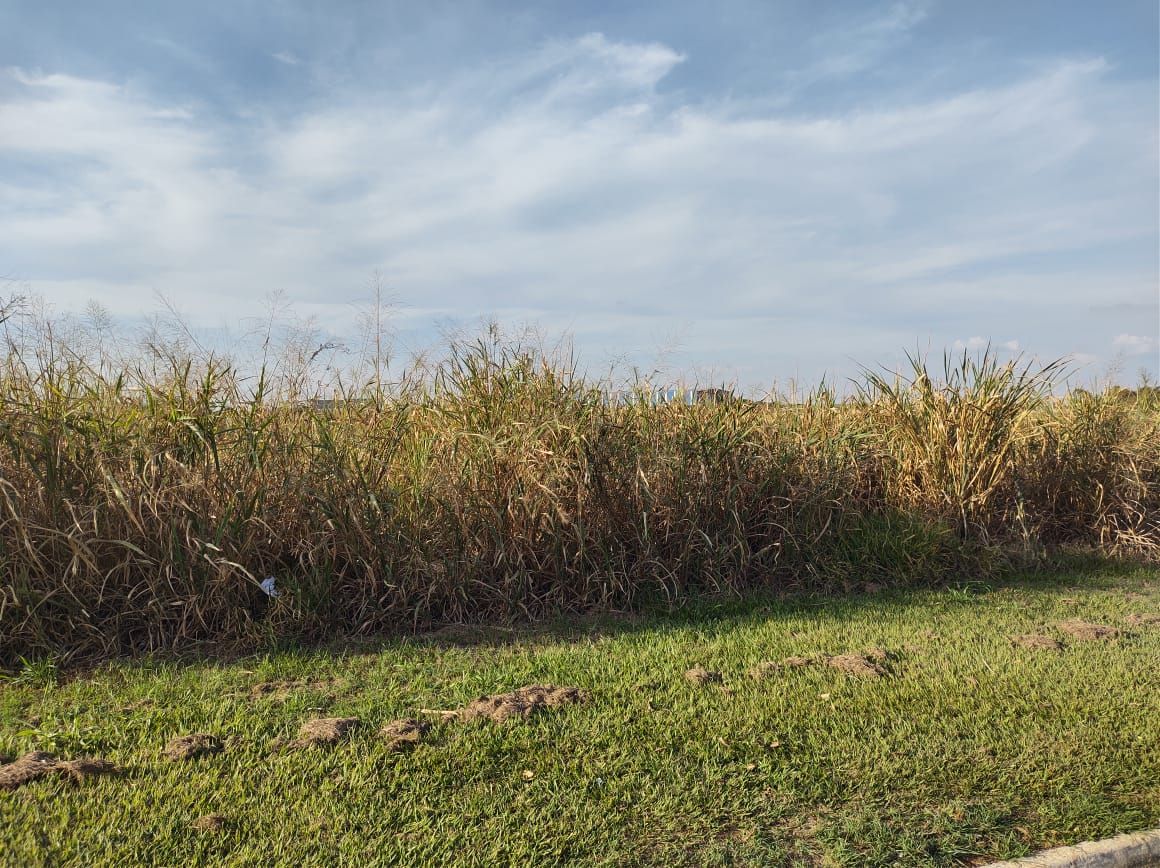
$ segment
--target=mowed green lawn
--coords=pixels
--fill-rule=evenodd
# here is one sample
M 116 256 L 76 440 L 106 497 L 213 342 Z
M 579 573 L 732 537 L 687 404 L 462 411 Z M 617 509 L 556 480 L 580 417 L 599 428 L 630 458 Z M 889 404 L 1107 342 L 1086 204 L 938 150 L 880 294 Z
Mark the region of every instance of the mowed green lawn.
M 875 865 L 969 864 L 1160 824 L 1160 626 L 1138 616 L 1160 613 L 1160 571 L 1103 567 L 1073 573 L 939 591 L 887 592 L 842 600 L 778 601 L 772 598 L 706 603 L 672 613 L 537 630 L 449 630 L 423 637 L 328 650 L 284 650 L 233 661 L 126 662 L 58 679 L 47 666 L 31 666 L 0 686 L 0 752 L 13 757 L 38 748 L 65 758 L 102 755 L 125 769 L 121 775 L 75 782 L 52 776 L 0 794 L 0 862 L 13 865 L 229 864 L 234 865 L 760 864 Z M 422 710 L 455 709 L 477 697 L 531 684 L 579 686 L 589 699 L 504 723 L 445 721 Z M 821 657 L 877 647 L 889 652 L 884 678 L 856 677 L 821 664 L 773 670 L 760 680 L 746 674 L 756 664 L 794 656 Z M 289 751 L 270 747 L 315 716 L 355 716 L 363 723 L 337 745 Z M 223 752 L 187 762 L 167 761 L 160 752 L 171 737 L 194 732 L 214 733 L 226 742 Z M 414 750 L 391 753 L 378 728 L 402 716 L 436 722 Z M 1127 631 L 1117 638 L 1072 639 L 1056 625 L 1075 617 Z M 1030 632 L 1062 639 L 1062 650 L 1013 647 L 1010 637 Z M 723 674 L 722 683 L 693 684 L 683 674 L 697 664 Z M 217 829 L 200 830 L 194 821 L 213 813 L 225 818 Z

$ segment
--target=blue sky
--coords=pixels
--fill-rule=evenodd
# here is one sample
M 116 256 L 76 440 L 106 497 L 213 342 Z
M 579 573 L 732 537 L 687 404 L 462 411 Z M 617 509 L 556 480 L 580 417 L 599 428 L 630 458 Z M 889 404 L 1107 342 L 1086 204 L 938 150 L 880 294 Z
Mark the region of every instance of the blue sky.
M 376 269 L 389 287 L 400 348 L 418 349 L 485 316 L 573 335 L 580 356 L 594 371 L 614 360 L 747 387 L 856 374 L 856 362 L 895 364 L 905 349 L 995 346 L 1044 358 L 1072 355 L 1080 379 L 1160 370 L 1160 209 L 1156 2 L 767 2 L 609 3 L 387 2 L 77 3 L 0 1 L 0 273 L 68 312 L 94 298 L 127 324 L 156 309 L 160 292 L 200 328 L 219 331 L 261 314 L 274 290 L 335 335 L 350 334 Z

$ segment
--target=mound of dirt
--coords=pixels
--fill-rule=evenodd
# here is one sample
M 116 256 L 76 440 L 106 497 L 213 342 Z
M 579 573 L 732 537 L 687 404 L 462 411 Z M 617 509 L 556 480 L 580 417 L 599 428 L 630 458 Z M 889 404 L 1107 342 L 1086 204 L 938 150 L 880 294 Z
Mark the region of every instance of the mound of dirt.
M 514 718 L 527 718 L 541 709 L 556 707 L 585 701 L 587 697 L 581 690 L 571 687 L 543 686 L 531 685 L 507 693 L 481 697 L 454 713 L 462 721 L 488 720 L 501 722 Z
M 886 669 L 880 664 L 886 660 L 886 653 L 880 649 L 871 649 L 870 651 L 859 653 L 847 653 L 826 658 L 826 664 L 850 676 L 873 679 L 881 678 L 887 674 Z
M 1043 650 L 1056 651 L 1060 650 L 1064 647 L 1061 642 L 1053 637 L 1041 634 L 1025 634 L 1015 636 L 1011 638 L 1011 644 L 1018 647 L 1033 650 Z
M 1160 613 L 1136 613 L 1128 615 L 1124 621 L 1131 626 L 1160 626 Z
M 51 774 L 59 774 L 77 782 L 96 775 L 117 773 L 119 769 L 111 762 L 97 758 L 84 758 L 68 761 L 58 760 L 49 753 L 34 751 L 10 763 L 0 766 L 0 790 L 14 790 L 23 785 Z
M 288 743 L 285 748 L 293 750 L 319 745 L 335 744 L 361 723 L 360 719 L 353 717 L 347 718 L 317 718 L 306 721 L 300 728 L 297 739 Z
M 196 830 L 204 832 L 219 832 L 223 830 L 227 823 L 227 818 L 221 814 L 208 814 L 193 821 L 191 825 Z
M 190 760 L 208 754 L 220 752 L 223 747 L 221 740 L 212 734 L 202 733 L 195 733 L 172 738 L 163 750 L 163 755 L 172 761 Z
M 36 751 L 25 755 L 10 763 L 0 766 L 0 789 L 13 790 L 27 783 L 45 776 L 53 772 L 56 766 L 56 760 L 52 755 L 44 752 Z
M 1118 638 L 1122 635 L 1122 631 L 1112 626 L 1093 623 L 1077 619 L 1060 622 L 1057 627 L 1065 633 L 1075 639 L 1082 641 L 1108 640 Z
M 700 666 L 695 666 L 684 673 L 685 679 L 691 683 L 701 686 L 712 684 L 718 684 L 723 682 L 723 677 L 721 673 L 717 671 L 708 670 Z
M 430 729 L 431 724 L 413 719 L 401 719 L 385 724 L 380 730 L 380 736 L 387 740 L 388 751 L 399 751 L 413 747 L 421 741 Z

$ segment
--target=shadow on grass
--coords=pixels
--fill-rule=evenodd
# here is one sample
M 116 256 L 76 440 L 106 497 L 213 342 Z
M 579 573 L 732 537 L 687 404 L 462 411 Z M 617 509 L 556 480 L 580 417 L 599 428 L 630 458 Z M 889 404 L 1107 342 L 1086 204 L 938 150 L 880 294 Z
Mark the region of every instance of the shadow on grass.
M 1000 590 L 1027 590 L 1063 594 L 1077 590 L 1112 590 L 1152 565 L 1087 555 L 1069 555 L 1033 570 L 1013 572 L 983 581 L 965 578 L 938 586 L 917 588 L 884 588 L 878 591 L 847 594 L 788 594 L 778 591 L 751 590 L 745 594 L 688 599 L 674 605 L 653 604 L 635 611 L 562 615 L 533 622 L 462 624 L 445 624 L 422 631 L 339 637 L 324 642 L 284 636 L 261 647 L 210 645 L 177 652 L 118 658 L 88 665 L 80 664 L 60 673 L 64 680 L 111 663 L 127 669 L 163 664 L 181 666 L 224 664 L 275 657 L 288 661 L 312 661 L 326 657 L 350 657 L 374 655 L 390 650 L 498 649 L 515 645 L 542 645 L 579 643 L 649 631 L 688 628 L 723 629 L 748 623 L 822 614 L 833 620 L 853 619 L 873 609 L 885 611 L 928 605 L 936 599 L 945 604 L 978 605 Z
M 966 578 L 924 587 L 887 587 L 871 592 L 862 590 L 851 593 L 787 592 L 782 589 L 751 589 L 745 593 L 688 598 L 672 604 L 653 602 L 635 610 L 562 614 L 534 621 L 426 625 L 425 629 L 366 635 L 342 635 L 322 640 L 301 636 L 284 636 L 264 642 L 205 643 L 175 651 L 90 660 L 61 661 L 51 656 L 22 661 L 22 666 L 0 670 L 0 683 L 62 684 L 112 665 L 126 671 L 164 666 L 176 667 L 232 664 L 273 658 L 305 662 L 327 657 L 371 656 L 390 650 L 419 649 L 441 650 L 502 648 L 517 645 L 539 646 L 587 642 L 641 632 L 691 627 L 715 630 L 748 623 L 823 614 L 833 620 L 853 619 L 872 609 L 888 612 L 932 603 L 976 605 L 1000 590 L 1030 590 L 1062 594 L 1079 590 L 1111 590 L 1147 570 L 1153 570 L 1160 584 L 1160 566 L 1145 562 L 1105 557 L 1090 553 L 1068 553 L 1030 570 L 1012 571 L 983 580 Z

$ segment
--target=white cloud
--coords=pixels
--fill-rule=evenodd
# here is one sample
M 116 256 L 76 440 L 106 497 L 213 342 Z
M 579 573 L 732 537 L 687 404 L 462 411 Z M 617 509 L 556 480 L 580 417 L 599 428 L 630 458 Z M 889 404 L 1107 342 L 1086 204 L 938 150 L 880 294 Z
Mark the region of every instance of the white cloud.
M 973 336 L 966 339 L 957 339 L 952 342 L 952 349 L 958 352 L 978 352 L 988 348 L 1005 351 L 1012 354 L 1019 353 L 1022 347 L 1018 340 L 994 341 L 992 339 L 979 336 Z
M 989 347 L 991 343 L 989 339 L 978 336 L 974 336 L 965 340 L 959 339 L 955 340 L 953 344 L 953 349 L 960 352 L 964 350 L 974 352 Z
M 1098 363 L 1100 362 L 1100 357 L 1094 354 L 1083 352 L 1074 352 L 1067 355 L 1066 359 L 1080 371 L 1089 370 Z
M 688 324 L 689 358 L 762 370 L 774 356 L 815 372 L 819 359 L 874 359 L 941 328 L 926 323 L 975 315 L 983 298 L 1019 309 L 1011 321 L 961 323 L 959 334 L 1016 331 L 1029 346 L 1054 331 L 1032 315 L 1070 301 L 1089 304 L 1108 271 L 1037 281 L 1020 270 L 1019 260 L 1154 237 L 1155 126 L 1144 105 L 1150 88 L 1111 80 L 1102 61 L 1061 62 L 1013 83 L 914 103 L 804 116 L 726 100 L 683 103 L 657 86 L 685 57 L 667 45 L 619 42 L 594 34 L 555 43 L 408 93 L 345 91 L 291 115 L 224 122 L 197 106 L 168 104 L 130 87 L 66 76 L 10 72 L 0 91 L 0 161 L 13 154 L 44 169 L 24 174 L 0 169 L 0 235 L 8 244 L 0 272 L 29 280 L 64 304 L 94 295 L 116 310 L 131 311 L 153 288 L 182 299 L 192 315 L 215 323 L 280 288 L 306 305 L 341 307 L 362 294 L 368 272 L 381 266 L 402 302 L 411 309 L 524 316 L 578 330 L 581 344 L 647 343 L 641 320 L 666 333 Z M 1149 301 L 1156 277 L 1118 272 L 1125 302 Z M 902 7 L 888 33 L 904 32 L 921 18 Z
M 283 64 L 291 66 L 297 66 L 302 62 L 294 53 L 287 51 L 280 51 L 271 54 L 270 56 L 275 60 Z
M 1112 343 L 1114 348 L 1127 355 L 1143 355 L 1155 353 L 1160 349 L 1160 344 L 1155 337 L 1127 334 L 1121 334 L 1114 337 Z
M 873 67 L 889 52 L 896 49 L 909 38 L 911 31 L 927 17 L 927 3 L 913 2 L 899 2 L 880 10 L 876 9 L 860 18 L 844 22 L 842 27 L 824 30 L 810 40 L 810 53 L 816 58 L 805 67 L 789 72 L 787 82 L 791 89 L 800 89 L 824 80 L 845 78 Z

